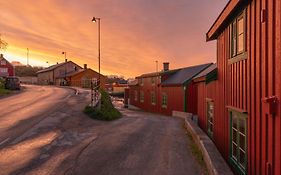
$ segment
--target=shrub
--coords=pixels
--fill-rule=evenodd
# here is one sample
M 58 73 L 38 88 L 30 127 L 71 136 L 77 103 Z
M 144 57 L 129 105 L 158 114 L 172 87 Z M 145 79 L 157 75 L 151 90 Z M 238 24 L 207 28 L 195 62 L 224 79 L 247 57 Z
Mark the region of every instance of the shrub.
M 0 89 L 5 89 L 5 79 L 0 77 Z
M 83 112 L 92 118 L 100 120 L 104 120 L 109 121 L 117 119 L 121 117 L 121 113 L 114 107 L 111 101 L 109 94 L 103 90 L 100 91 L 101 95 L 101 107 L 100 109 L 96 109 L 90 106 L 86 106 Z

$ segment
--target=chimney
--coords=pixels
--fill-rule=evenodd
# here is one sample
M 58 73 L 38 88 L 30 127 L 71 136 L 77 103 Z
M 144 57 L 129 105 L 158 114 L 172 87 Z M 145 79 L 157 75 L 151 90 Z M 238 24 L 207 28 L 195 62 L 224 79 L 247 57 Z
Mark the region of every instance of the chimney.
M 163 70 L 164 72 L 169 70 L 169 62 L 164 62 L 163 65 Z
M 3 58 L 3 54 L 0 54 L 0 58 Z
M 65 59 L 65 63 L 66 62 L 69 60 Z
M 87 69 L 87 64 L 84 64 L 84 69 Z
M 57 64 L 59 64 L 58 61 Z

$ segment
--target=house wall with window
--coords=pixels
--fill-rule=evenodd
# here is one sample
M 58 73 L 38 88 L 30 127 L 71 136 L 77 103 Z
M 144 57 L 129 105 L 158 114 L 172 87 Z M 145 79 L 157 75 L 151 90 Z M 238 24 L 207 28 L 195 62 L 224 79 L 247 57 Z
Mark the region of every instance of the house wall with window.
M 236 0 L 231 0 L 216 21 L 207 34 L 207 40 L 217 40 L 217 62 L 218 70 L 217 93 L 219 94 L 215 108 L 215 114 L 220 116 L 225 119 L 220 121 L 221 125 L 225 126 L 222 132 L 224 136 L 220 138 L 220 142 L 225 143 L 225 149 L 220 149 L 225 158 L 237 174 L 281 174 L 281 140 L 280 136 L 281 132 L 281 118 L 280 114 L 281 108 L 280 102 L 281 94 L 281 79 L 279 75 L 281 74 L 281 8 L 281 1 L 265 0 L 242 1 Z
M 0 77 L 14 76 L 15 74 L 14 70 L 14 66 L 7 61 L 3 56 L 4 55 L 0 54 Z
M 159 107 L 162 114 L 168 115 L 172 115 L 172 112 L 173 110 L 178 111 L 184 111 L 184 90 L 182 86 L 175 86 L 173 87 L 163 87 L 161 88 L 161 92 L 159 95 L 159 96 L 161 103 Z

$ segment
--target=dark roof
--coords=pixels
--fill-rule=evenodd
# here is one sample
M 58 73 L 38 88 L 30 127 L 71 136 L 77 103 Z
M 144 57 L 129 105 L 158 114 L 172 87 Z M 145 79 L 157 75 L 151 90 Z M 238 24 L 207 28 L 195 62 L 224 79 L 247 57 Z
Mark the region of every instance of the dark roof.
M 121 84 L 128 84 L 128 81 L 123 79 L 120 80 L 116 83 Z
M 192 79 L 194 79 L 204 77 L 208 74 L 216 69 L 217 69 L 217 65 L 215 64 L 211 64 L 210 66 L 197 75 Z
M 188 67 L 180 69 L 178 69 L 176 73 L 170 76 L 168 79 L 161 83 L 161 85 L 165 86 L 172 85 L 182 85 L 186 83 L 191 80 L 202 71 L 214 63 L 207 63 L 209 64 L 205 64 Z
M 71 63 L 70 62 L 76 65 L 80 68 L 82 69 L 82 67 L 81 67 L 75 63 L 71 61 L 67 61 L 69 62 L 65 62 L 53 65 L 49 67 L 44 69 L 37 72 L 37 74 L 40 73 L 51 71 L 61 66 L 62 66 L 67 63 Z
M 158 72 L 154 72 L 140 75 L 141 76 L 135 77 L 138 78 L 142 78 L 153 77 L 165 75 L 170 74 L 172 74 L 181 69 L 175 69 L 171 70 Z

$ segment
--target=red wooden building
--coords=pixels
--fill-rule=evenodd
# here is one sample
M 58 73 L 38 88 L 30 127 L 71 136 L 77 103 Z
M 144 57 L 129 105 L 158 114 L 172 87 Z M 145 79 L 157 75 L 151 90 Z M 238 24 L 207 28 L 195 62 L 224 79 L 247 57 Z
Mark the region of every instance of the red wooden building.
M 280 113 L 281 109 L 280 101 L 281 95 L 281 10 L 281 0 L 230 0 L 217 19 L 207 33 L 207 41 L 217 40 L 217 62 L 218 76 L 213 86 L 206 85 L 206 92 L 213 91 L 215 100 L 213 104 L 214 112 L 214 140 L 219 150 L 237 174 L 246 174 L 281 175 L 281 117 Z M 201 126 L 206 128 L 204 121 Z
M 214 107 L 217 102 L 217 100 L 219 93 L 216 93 L 217 81 L 217 68 L 216 64 L 214 64 L 209 67 L 193 78 L 193 83 L 194 85 L 197 90 L 197 110 L 194 114 L 198 115 L 198 125 L 214 140 L 219 140 L 219 135 L 220 131 L 218 127 L 213 127 L 214 123 L 216 124 L 218 123 L 213 121 L 218 119 L 214 118 L 216 113 L 216 112 Z M 215 142 L 218 147 L 219 145 Z M 213 130 L 216 129 L 216 131 Z
M 3 56 L 3 54 L 0 54 L 0 77 L 4 77 L 13 76 L 15 75 L 14 68 L 14 66 L 6 60 Z
M 146 111 L 165 114 L 166 115 L 172 115 L 172 111 L 192 112 L 192 113 L 197 111 L 197 107 L 196 102 L 197 98 L 196 93 L 197 95 L 196 89 L 192 82 L 192 78 L 211 65 L 212 63 L 188 67 L 179 69 L 171 70 L 168 69 L 168 63 L 164 63 L 164 68 L 162 72 L 158 72 L 154 73 L 144 74 L 135 78 L 138 80 L 138 84 L 130 85 L 130 104 L 140 108 Z

